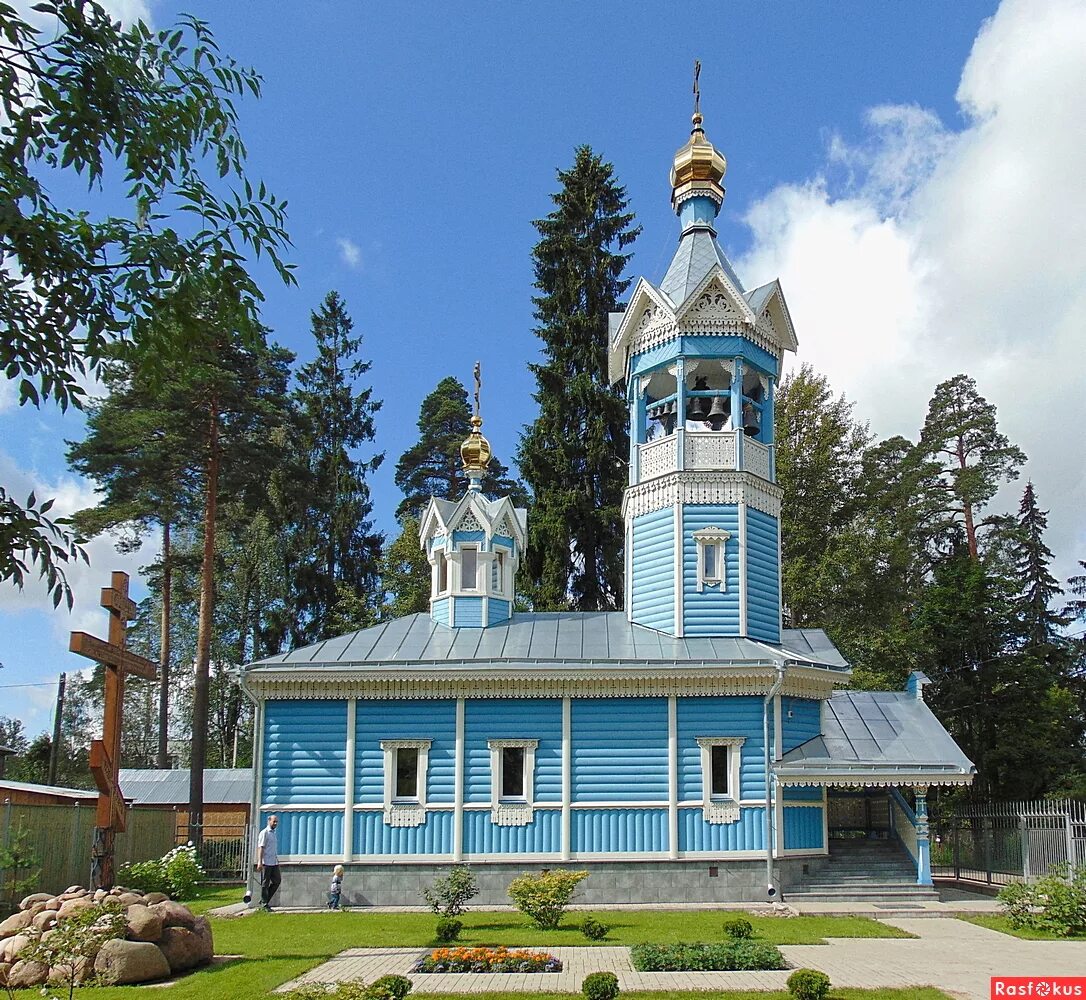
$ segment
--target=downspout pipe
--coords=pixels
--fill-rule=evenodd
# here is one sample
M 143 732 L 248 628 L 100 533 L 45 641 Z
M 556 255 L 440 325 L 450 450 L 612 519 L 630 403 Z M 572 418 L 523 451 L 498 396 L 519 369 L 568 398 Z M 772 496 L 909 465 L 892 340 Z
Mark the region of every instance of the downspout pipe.
M 775 661 L 776 676 L 763 701 L 763 733 L 764 755 L 766 879 L 766 889 L 767 899 L 774 900 L 777 895 L 777 889 L 774 883 L 773 866 L 774 839 L 773 834 L 773 817 L 771 753 L 769 713 L 774 700 L 782 689 L 785 677 L 785 665 L 783 661 Z

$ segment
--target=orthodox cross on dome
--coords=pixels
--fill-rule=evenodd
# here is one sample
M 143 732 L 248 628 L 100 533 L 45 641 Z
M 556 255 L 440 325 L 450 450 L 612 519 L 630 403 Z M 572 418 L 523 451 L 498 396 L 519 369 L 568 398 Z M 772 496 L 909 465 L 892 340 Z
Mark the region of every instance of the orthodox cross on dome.
M 700 60 L 695 59 L 694 66 L 693 86 L 694 102 L 694 115 L 700 115 L 700 88 L 699 81 L 701 69 L 701 65 Z
M 97 804 L 91 863 L 91 888 L 110 888 L 113 882 L 114 838 L 116 833 L 124 832 L 126 824 L 125 805 L 119 782 L 125 675 L 129 673 L 152 680 L 157 678 L 157 666 L 151 661 L 125 649 L 127 623 L 136 616 L 138 606 L 128 597 L 129 577 L 125 572 L 112 572 L 110 587 L 102 589 L 100 604 L 110 613 L 108 642 L 84 632 L 72 631 L 70 639 L 70 651 L 98 662 L 104 666 L 104 711 L 102 739 L 91 741 L 90 767 L 99 791 Z
M 468 437 L 461 446 L 460 450 L 463 468 L 468 480 L 468 490 L 480 493 L 483 480 L 492 457 L 492 450 L 488 441 L 481 433 L 482 419 L 480 413 L 481 381 L 481 364 L 476 362 L 473 370 L 474 380 L 474 413 L 470 420 L 472 429 Z
M 474 406 L 473 415 L 480 418 L 481 406 L 480 398 L 481 396 L 481 363 L 477 361 L 474 366 L 473 372 L 474 380 Z

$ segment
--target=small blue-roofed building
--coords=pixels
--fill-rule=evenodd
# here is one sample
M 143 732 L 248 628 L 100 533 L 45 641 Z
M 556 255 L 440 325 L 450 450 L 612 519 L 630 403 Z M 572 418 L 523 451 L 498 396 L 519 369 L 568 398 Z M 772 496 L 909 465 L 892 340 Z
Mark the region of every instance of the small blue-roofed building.
M 592 904 L 763 901 L 803 892 L 832 894 L 870 863 L 887 898 L 930 891 L 926 797 L 929 786 L 969 783 L 975 771 L 924 702 L 922 674 L 900 692 L 851 692 L 849 666 L 822 630 L 785 628 L 781 596 L 781 493 L 775 470 L 774 401 L 784 355 L 799 345 L 779 282 L 746 290 L 716 239 L 726 163 L 694 115 L 692 136 L 675 156 L 670 182 L 681 231 L 675 256 L 659 284 L 640 278 L 624 312 L 609 317 L 609 378 L 625 389 L 630 421 L 629 485 L 623 503 L 626 569 L 623 611 L 587 613 L 515 612 L 516 574 L 528 541 L 527 514 L 505 498 L 486 498 L 479 487 L 491 455 L 477 407 L 462 455 L 470 489 L 459 500 L 432 499 L 421 520 L 420 542 L 431 569 L 430 610 L 249 664 L 241 681 L 257 707 L 253 819 L 278 814 L 283 905 L 321 905 L 330 865 L 346 865 L 345 900 L 352 905 L 419 905 L 419 889 L 455 863 L 472 866 L 482 888 L 479 903 L 504 903 L 507 883 L 522 872 L 566 864 L 591 871 L 580 898 Z

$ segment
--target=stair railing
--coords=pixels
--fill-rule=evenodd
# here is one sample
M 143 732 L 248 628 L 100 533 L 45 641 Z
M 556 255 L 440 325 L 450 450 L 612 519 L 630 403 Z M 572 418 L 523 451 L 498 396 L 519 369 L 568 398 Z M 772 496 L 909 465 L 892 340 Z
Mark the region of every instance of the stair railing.
M 917 819 L 914 811 L 898 788 L 890 788 L 890 799 L 892 827 L 899 842 L 903 845 L 913 861 L 917 865 L 918 881 L 920 876 L 920 849 L 917 830 Z

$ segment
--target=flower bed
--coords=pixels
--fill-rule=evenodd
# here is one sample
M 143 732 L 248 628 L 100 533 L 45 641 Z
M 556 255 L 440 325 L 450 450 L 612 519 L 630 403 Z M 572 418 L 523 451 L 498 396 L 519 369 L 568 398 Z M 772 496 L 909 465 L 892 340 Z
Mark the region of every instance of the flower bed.
M 760 941 L 734 940 L 723 943 L 681 943 L 665 945 L 637 944 L 630 949 L 631 959 L 634 968 L 643 972 L 672 971 L 725 971 L 782 969 L 786 967 L 782 953 L 773 945 Z
M 505 947 L 457 947 L 435 949 L 427 956 L 419 960 L 411 970 L 416 973 L 513 973 L 536 972 L 562 972 L 562 962 L 546 952 L 521 949 L 509 949 Z

